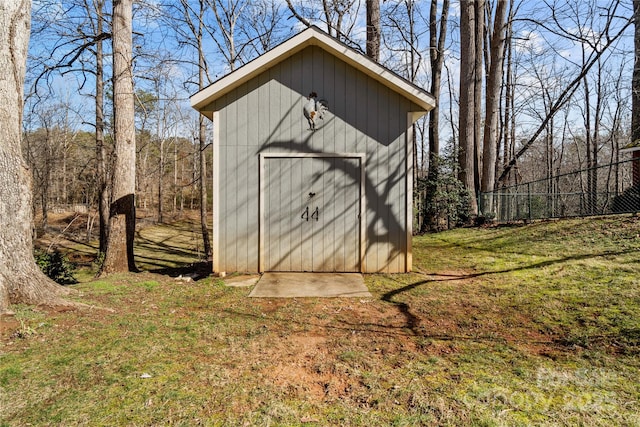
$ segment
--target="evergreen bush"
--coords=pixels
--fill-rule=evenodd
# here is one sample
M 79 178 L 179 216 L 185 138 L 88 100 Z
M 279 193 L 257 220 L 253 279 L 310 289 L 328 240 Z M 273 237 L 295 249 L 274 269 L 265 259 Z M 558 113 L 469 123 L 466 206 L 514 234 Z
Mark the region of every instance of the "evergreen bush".
M 34 256 L 37 264 L 43 272 L 46 275 L 57 283 L 64 285 L 78 283 L 73 274 L 75 270 L 75 265 L 68 260 L 66 256 L 56 249 L 52 251 L 35 250 Z

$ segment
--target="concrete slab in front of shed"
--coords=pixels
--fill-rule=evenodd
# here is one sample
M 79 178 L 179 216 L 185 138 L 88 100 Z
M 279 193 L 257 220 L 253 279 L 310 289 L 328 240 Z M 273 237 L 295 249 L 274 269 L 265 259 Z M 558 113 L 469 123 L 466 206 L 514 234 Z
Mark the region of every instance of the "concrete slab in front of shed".
M 242 275 L 238 276 L 231 276 L 223 279 L 226 286 L 233 287 L 248 287 L 252 286 L 256 284 L 261 277 L 258 275 Z
M 264 273 L 248 297 L 265 297 L 284 298 L 307 297 L 372 297 L 365 284 L 362 274 L 358 273 L 312 273 L 269 272 Z

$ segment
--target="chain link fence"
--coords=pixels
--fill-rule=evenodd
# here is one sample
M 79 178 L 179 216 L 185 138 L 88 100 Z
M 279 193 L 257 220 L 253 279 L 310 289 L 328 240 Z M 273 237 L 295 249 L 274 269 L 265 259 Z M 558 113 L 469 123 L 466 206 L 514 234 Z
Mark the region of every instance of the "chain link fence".
M 588 169 L 557 175 L 553 177 L 506 187 L 490 193 L 480 193 L 479 198 L 480 215 L 486 219 L 501 222 L 509 222 L 523 220 L 600 215 L 640 212 L 640 182 L 633 182 L 634 168 L 640 168 L 639 160 L 629 160 Z M 636 181 L 639 174 L 636 169 Z

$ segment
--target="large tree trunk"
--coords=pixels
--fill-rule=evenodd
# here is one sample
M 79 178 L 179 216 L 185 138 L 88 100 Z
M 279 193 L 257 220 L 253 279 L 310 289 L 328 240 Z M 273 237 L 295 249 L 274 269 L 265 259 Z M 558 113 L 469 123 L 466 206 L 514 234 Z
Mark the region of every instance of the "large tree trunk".
M 366 55 L 377 62 L 379 61 L 380 49 L 380 39 L 381 35 L 380 26 L 380 0 L 366 0 L 366 21 L 367 26 L 366 35 L 367 39 L 366 44 Z
M 106 152 L 104 142 L 104 78 L 103 55 L 103 41 L 99 39 L 96 43 L 96 93 L 95 97 L 96 111 L 96 153 L 98 192 L 99 236 L 99 251 L 102 255 L 106 252 L 108 235 L 109 201 L 109 192 L 107 176 L 106 157 Z M 103 9 L 104 5 L 102 0 L 95 1 L 97 28 L 96 34 L 103 34 Z
M 62 300 L 60 296 L 70 291 L 54 283 L 41 272 L 35 263 L 32 250 L 32 194 L 29 170 L 21 154 L 21 139 L 24 79 L 30 28 L 31 0 L 0 0 L 0 68 L 4 75 L 0 80 L 0 290 L 0 314 L 7 312 L 10 303 L 23 303 L 41 305 L 71 305 Z
M 490 58 L 489 73 L 487 77 L 486 100 L 486 117 L 484 125 L 483 162 L 483 170 L 481 184 L 481 191 L 486 194 L 494 191 L 496 172 L 496 165 L 498 146 L 499 101 L 503 76 L 503 63 L 506 32 L 505 20 L 507 5 L 507 0 L 498 0 L 493 25 L 493 30 L 490 42 Z M 483 213 L 494 213 L 492 194 L 484 202 Z
M 459 168 L 458 175 L 460 180 L 468 191 L 471 199 L 471 208 L 472 214 L 477 214 L 477 203 L 475 193 L 475 113 L 474 97 L 475 91 L 475 82 L 476 32 L 474 2 L 460 0 L 461 13 L 460 18 L 460 38 L 463 42 L 461 43 L 459 113 L 459 141 L 458 158 Z
M 112 39 L 113 45 L 113 86 L 114 110 L 115 162 L 113 172 L 112 199 L 110 207 L 108 243 L 104 263 L 100 274 L 108 274 L 116 272 L 136 271 L 133 250 L 135 231 L 135 187 L 136 155 L 132 58 L 132 0 L 114 0 L 113 5 Z
M 480 191 L 480 185 L 481 177 L 480 170 L 482 159 L 481 160 L 482 118 L 482 104 L 483 82 L 483 60 L 485 53 L 485 0 L 473 0 L 475 19 L 475 40 L 474 77 L 474 98 L 473 102 L 474 134 L 474 185 L 471 205 L 473 215 L 478 214 L 478 206 L 477 196 Z

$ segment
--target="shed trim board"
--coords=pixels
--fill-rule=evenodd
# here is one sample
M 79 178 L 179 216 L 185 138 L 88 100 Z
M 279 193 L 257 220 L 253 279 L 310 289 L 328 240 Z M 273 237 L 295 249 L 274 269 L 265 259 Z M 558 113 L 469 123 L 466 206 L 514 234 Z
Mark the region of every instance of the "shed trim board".
M 265 272 L 265 240 L 266 220 L 265 195 L 267 191 L 268 181 L 265 175 L 265 164 L 267 159 L 326 159 L 330 158 L 347 159 L 355 159 L 359 161 L 359 209 L 358 219 L 359 243 L 358 265 L 360 273 L 365 271 L 366 231 L 366 209 L 365 180 L 366 176 L 365 169 L 365 161 L 366 155 L 363 153 L 313 153 L 268 152 L 259 154 L 259 181 L 260 185 L 259 198 L 259 250 L 258 261 L 260 273 Z
M 412 269 L 412 242 L 413 220 L 413 173 L 414 169 L 413 158 L 413 132 L 414 134 L 413 123 L 419 118 L 414 113 L 410 112 L 407 115 L 407 126 L 405 146 L 406 154 L 406 160 L 405 169 L 406 177 L 405 182 L 406 210 L 405 214 L 406 230 L 406 243 L 405 266 L 405 272 L 410 272 Z
M 426 112 L 434 108 L 436 104 L 435 98 L 423 89 L 334 38 L 315 26 L 311 26 L 297 35 L 289 39 L 260 56 L 216 81 L 204 89 L 191 96 L 190 101 L 193 107 L 212 120 L 213 114 L 207 107 L 213 99 L 217 99 L 221 97 L 260 74 L 265 70 L 290 57 L 309 46 L 318 46 L 382 84 L 415 103 Z
M 212 239 L 213 243 L 212 248 L 212 264 L 214 273 L 221 273 L 220 267 L 220 179 L 220 118 L 220 114 L 218 110 L 213 113 L 213 139 L 212 178 L 213 181 L 212 186 L 212 214 L 213 218 L 212 231 Z

